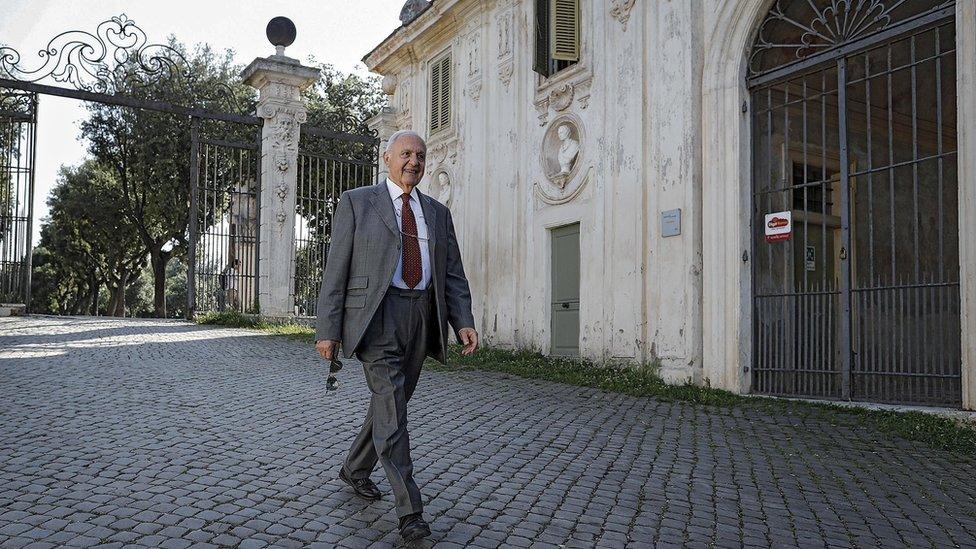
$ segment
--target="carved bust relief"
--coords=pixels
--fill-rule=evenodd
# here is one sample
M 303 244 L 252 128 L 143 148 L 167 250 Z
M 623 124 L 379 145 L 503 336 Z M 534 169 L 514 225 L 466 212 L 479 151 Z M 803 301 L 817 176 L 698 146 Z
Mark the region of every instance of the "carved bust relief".
M 575 115 L 565 115 L 557 118 L 549 127 L 544 137 L 542 147 L 542 164 L 543 170 L 549 180 L 560 190 L 564 189 L 577 173 L 580 162 L 582 137 L 581 123 Z
M 429 184 L 429 195 L 450 208 L 452 204 L 453 196 L 453 184 L 451 175 L 444 169 L 437 169 L 434 173 Z

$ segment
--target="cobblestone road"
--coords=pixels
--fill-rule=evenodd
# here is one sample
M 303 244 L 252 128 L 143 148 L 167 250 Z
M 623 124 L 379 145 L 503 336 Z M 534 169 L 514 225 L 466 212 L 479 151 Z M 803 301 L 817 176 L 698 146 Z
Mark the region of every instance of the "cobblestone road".
M 389 487 L 380 471 L 373 475 L 387 495 L 380 503 L 364 503 L 334 477 L 363 415 L 368 393 L 360 370 L 350 365 L 341 374 L 343 385 L 337 393 L 324 392 L 326 370 L 308 345 L 245 331 L 199 327 L 180 322 L 33 317 L 0 320 L 0 546 L 125 545 L 159 547 L 260 546 L 390 547 L 399 543 Z M 833 426 L 825 418 L 758 416 L 753 412 L 667 403 L 488 373 L 427 371 L 411 404 L 410 417 L 416 472 L 434 534 L 426 545 L 488 547 L 680 547 L 800 546 L 927 547 L 976 546 L 976 462 L 885 438 L 863 428 Z

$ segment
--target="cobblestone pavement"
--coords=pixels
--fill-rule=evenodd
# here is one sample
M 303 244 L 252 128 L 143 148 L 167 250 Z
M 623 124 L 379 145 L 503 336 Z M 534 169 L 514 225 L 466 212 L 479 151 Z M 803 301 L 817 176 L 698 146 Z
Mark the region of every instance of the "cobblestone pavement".
M 325 393 L 326 369 L 307 344 L 245 331 L 202 327 L 171 321 L 36 317 L 0 319 L 0 546 L 125 545 L 159 547 L 260 546 L 390 547 L 399 543 L 389 487 L 381 471 L 373 475 L 387 495 L 378 503 L 361 502 L 335 476 L 364 413 L 368 393 L 359 369 L 351 365 L 340 374 L 343 385 L 337 393 Z M 426 372 L 410 409 L 412 451 L 434 536 L 424 543 L 441 547 L 649 547 L 744 546 L 976 547 L 976 461 L 889 439 L 863 428 L 835 426 L 822 416 L 774 417 L 736 409 L 709 408 L 599 392 L 595 390 L 479 372 Z

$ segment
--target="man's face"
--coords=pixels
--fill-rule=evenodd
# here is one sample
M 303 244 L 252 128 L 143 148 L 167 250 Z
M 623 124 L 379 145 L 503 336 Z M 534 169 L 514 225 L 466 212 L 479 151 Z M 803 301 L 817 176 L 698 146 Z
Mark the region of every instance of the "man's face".
M 398 138 L 390 150 L 384 153 L 384 160 L 388 168 L 390 180 L 402 187 L 406 186 L 411 188 L 419 184 L 424 174 L 426 155 L 426 143 L 416 135 L 405 135 Z

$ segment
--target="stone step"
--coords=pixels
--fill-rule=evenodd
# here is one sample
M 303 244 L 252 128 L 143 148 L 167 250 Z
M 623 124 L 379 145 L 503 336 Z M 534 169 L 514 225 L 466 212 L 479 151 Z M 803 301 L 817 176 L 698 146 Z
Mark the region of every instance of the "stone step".
M 26 306 L 23 304 L 12 304 L 4 303 L 0 305 L 0 317 L 18 316 L 22 316 L 26 314 Z

